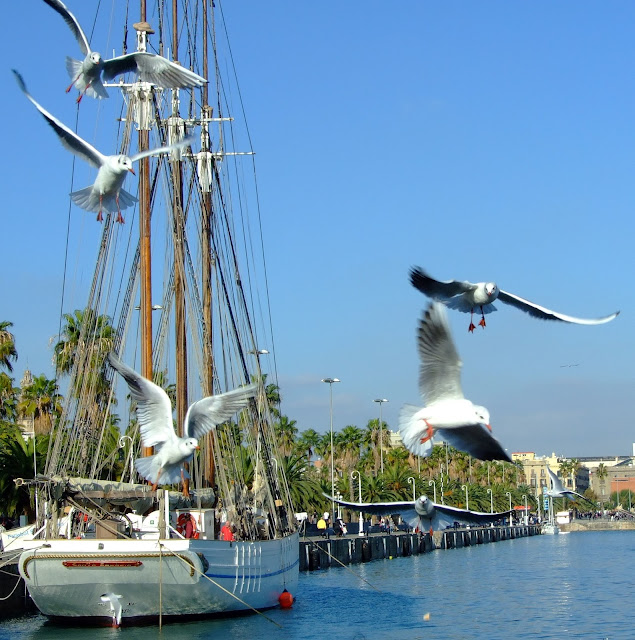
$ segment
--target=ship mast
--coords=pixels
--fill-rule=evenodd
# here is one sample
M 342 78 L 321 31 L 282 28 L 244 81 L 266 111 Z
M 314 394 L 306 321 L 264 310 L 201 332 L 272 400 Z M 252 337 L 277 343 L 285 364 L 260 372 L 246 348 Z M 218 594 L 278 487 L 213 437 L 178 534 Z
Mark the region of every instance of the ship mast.
M 150 195 L 150 170 L 149 157 L 145 157 L 139 161 L 139 212 L 140 234 L 140 307 L 141 339 L 141 374 L 151 381 L 153 377 L 152 354 L 152 297 L 151 262 L 151 224 Z M 138 111 L 138 148 L 139 152 L 149 149 L 149 135 L 151 124 L 151 87 L 145 83 L 137 82 L 135 91 Z M 137 51 L 146 51 L 147 34 L 154 33 L 146 21 L 146 0 L 140 0 L 140 22 L 133 25 L 137 33 Z M 151 447 L 143 447 L 143 456 L 152 455 L 153 451 Z
M 180 153 L 176 152 L 170 161 L 174 196 L 173 203 L 174 262 L 175 316 L 176 378 L 176 418 L 180 436 L 184 436 L 183 430 L 188 403 L 187 392 L 187 357 L 185 279 L 185 260 L 184 249 L 185 241 L 183 201 L 183 170 Z M 179 115 L 179 90 L 172 90 L 172 114 L 168 121 L 168 133 L 170 144 L 184 136 L 184 121 Z M 172 0 L 172 53 L 174 62 L 178 62 L 178 11 L 177 0 Z M 184 495 L 189 496 L 189 480 L 184 479 L 183 490 Z

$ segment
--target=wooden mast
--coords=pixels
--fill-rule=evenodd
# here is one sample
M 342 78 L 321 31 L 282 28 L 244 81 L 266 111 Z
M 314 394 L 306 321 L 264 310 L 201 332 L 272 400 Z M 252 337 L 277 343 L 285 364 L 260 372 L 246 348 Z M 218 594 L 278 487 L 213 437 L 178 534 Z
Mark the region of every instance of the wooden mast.
M 209 190 L 204 190 L 202 197 L 202 221 L 201 225 L 202 247 L 203 331 L 203 396 L 213 395 L 214 364 L 212 346 L 212 283 L 211 278 L 212 260 L 211 237 L 211 220 L 213 215 L 210 184 Z M 208 82 L 202 88 L 203 151 L 210 151 L 209 124 L 212 114 L 212 109 L 209 105 Z M 203 2 L 203 76 L 209 80 L 208 51 L 208 2 Z M 212 444 L 212 435 L 208 434 L 207 456 L 207 478 L 210 486 L 215 487 L 215 468 Z M 214 171 L 213 160 L 210 156 L 210 171 Z
M 176 413 L 177 427 L 180 436 L 184 436 L 183 429 L 187 407 L 187 349 L 186 326 L 184 236 L 183 189 L 183 167 L 178 152 L 170 162 L 172 167 L 171 173 L 174 191 L 173 212 L 175 280 L 175 330 L 176 364 Z M 172 114 L 169 123 L 174 135 L 178 136 L 183 133 L 183 121 L 179 115 L 179 107 L 178 90 L 173 90 Z M 178 7 L 177 0 L 172 0 L 172 53 L 174 62 L 178 62 Z M 189 496 L 189 479 L 183 479 L 183 492 L 185 496 Z M 185 464 L 186 469 L 190 466 Z
M 149 157 L 139 160 L 139 212 L 140 234 L 140 307 L 141 341 L 141 372 L 143 376 L 151 380 L 153 376 L 152 355 L 152 311 L 151 260 L 151 229 Z M 140 86 L 137 92 L 137 99 L 139 103 L 139 115 L 138 148 L 139 152 L 149 149 L 149 134 L 150 126 L 149 119 L 141 114 L 148 111 L 149 104 L 143 104 L 151 99 L 151 93 Z M 134 25 L 137 32 L 137 50 L 146 51 L 146 34 L 152 32 L 146 21 L 146 0 L 140 0 L 140 22 Z M 153 451 L 152 447 L 143 447 L 143 457 L 152 455 Z

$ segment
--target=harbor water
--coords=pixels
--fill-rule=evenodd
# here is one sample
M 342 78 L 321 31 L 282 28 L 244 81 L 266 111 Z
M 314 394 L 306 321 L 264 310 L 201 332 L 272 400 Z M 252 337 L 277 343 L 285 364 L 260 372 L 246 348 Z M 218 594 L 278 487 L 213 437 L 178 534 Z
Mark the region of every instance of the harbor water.
M 631 600 L 635 554 L 635 531 L 603 531 L 520 538 L 491 544 L 433 552 L 417 556 L 380 560 L 358 565 L 301 573 L 294 606 L 291 610 L 271 610 L 262 615 L 164 625 L 161 631 L 158 626 L 92 630 L 55 626 L 39 615 L 0 622 L 0 639 L 22 640 L 85 639 L 89 633 L 91 640 L 142 640 L 165 637 L 195 639 L 216 637 L 225 640 L 279 640 L 310 639 L 365 640 L 391 638 L 487 639 L 548 638 L 626 639 L 635 637 L 635 616 Z

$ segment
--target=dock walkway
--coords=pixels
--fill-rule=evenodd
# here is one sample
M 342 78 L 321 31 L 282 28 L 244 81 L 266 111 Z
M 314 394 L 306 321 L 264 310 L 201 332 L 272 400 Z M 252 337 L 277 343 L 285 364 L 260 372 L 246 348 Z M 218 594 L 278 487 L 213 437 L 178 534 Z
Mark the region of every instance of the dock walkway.
M 449 529 L 431 533 L 410 533 L 398 531 L 392 534 L 374 533 L 365 536 L 351 535 L 326 538 L 318 536 L 303 537 L 300 541 L 300 571 L 308 571 L 381 559 L 416 555 L 433 551 L 437 549 L 451 549 L 478 545 L 540 534 L 540 527 L 536 525 L 520 525 L 461 529 Z

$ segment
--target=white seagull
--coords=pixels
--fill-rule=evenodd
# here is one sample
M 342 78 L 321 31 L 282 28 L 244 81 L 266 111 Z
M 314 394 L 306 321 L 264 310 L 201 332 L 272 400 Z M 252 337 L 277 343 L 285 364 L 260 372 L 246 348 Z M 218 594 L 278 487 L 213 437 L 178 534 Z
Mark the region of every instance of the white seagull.
M 422 408 L 407 404 L 402 407 L 399 417 L 399 429 L 404 445 L 415 455 L 427 457 L 432 449 L 431 439 L 437 431 L 449 444 L 481 460 L 503 460 L 511 462 L 510 457 L 491 433 L 489 411 L 484 407 L 475 405 L 464 397 L 460 382 L 460 370 L 462 365 L 452 339 L 444 305 L 433 302 L 424 313 L 417 332 L 418 347 L 421 363 L 419 383 L 421 392 L 427 404 Z
M 121 154 L 117 155 L 105 156 L 42 107 L 29 93 L 22 77 L 17 71 L 13 70 L 18 84 L 23 92 L 57 134 L 63 146 L 76 155 L 98 169 L 97 176 L 93 185 L 71 193 L 71 198 L 81 209 L 98 213 L 97 220 L 102 221 L 102 211 L 109 213 L 117 213 L 117 222 L 125 222 L 120 211 L 133 205 L 138 199 L 122 188 L 123 183 L 128 172 L 135 174 L 132 164 L 143 158 L 168 153 L 173 150 L 191 144 L 193 140 L 192 136 L 174 144 L 145 151 L 129 156 Z
M 102 78 L 108 81 L 119 75 L 129 72 L 137 73 L 141 81 L 172 89 L 200 87 L 207 83 L 206 79 L 179 65 L 161 56 L 145 52 L 137 52 L 104 60 L 99 53 L 91 50 L 90 44 L 77 19 L 60 0 L 44 0 L 51 8 L 61 15 L 76 39 L 85 58 L 81 61 L 68 57 L 66 59 L 66 67 L 72 81 L 66 92 L 70 91 L 74 85 L 80 92 L 77 102 L 81 101 L 84 93 L 95 98 L 109 98 L 102 82 Z
M 572 490 L 565 489 L 560 479 L 548 466 L 547 469 L 551 482 L 551 489 L 546 491 L 544 494 L 552 498 L 557 498 L 566 497 L 573 500 L 580 498 L 593 504 L 594 503 L 584 496 Z
M 475 309 L 480 310 L 482 316 L 478 326 L 486 327 L 484 315 L 496 311 L 496 307 L 492 304 L 497 299 L 537 318 L 547 320 L 552 320 L 585 325 L 595 325 L 607 323 L 612 320 L 618 315 L 619 311 L 604 317 L 593 319 L 578 318 L 550 310 L 511 293 L 500 290 L 495 282 L 487 282 L 473 283 L 466 281 L 438 281 L 430 277 L 421 268 L 413 267 L 410 272 L 410 277 L 412 285 L 430 298 L 443 301 L 448 307 L 464 312 L 469 312 L 471 316 L 469 331 L 474 332 L 473 315 Z
M 112 351 L 108 355 L 108 362 L 125 380 L 128 385 L 131 397 L 138 403 L 136 408 L 143 447 L 155 447 L 155 455 L 135 459 L 135 466 L 140 475 L 153 484 L 153 490 L 159 484 L 170 485 L 190 476 L 182 465 L 191 460 L 198 447 L 198 440 L 218 425 L 248 405 L 251 398 L 257 394 L 258 386 L 253 384 L 218 395 L 206 397 L 192 404 L 189 408 L 185 417 L 183 428 L 184 437 L 176 436 L 173 424 L 171 403 L 167 394 L 163 389 L 151 381 L 143 377 L 123 362 Z
M 368 503 L 348 502 L 333 498 L 323 493 L 330 500 L 351 510 L 382 516 L 398 514 L 414 529 L 419 528 L 420 531 L 435 530 L 440 530 L 456 522 L 481 525 L 493 522 L 509 516 L 510 511 L 494 513 L 477 512 L 435 503 L 423 494 L 414 501 Z
M 122 606 L 120 600 L 123 596 L 112 592 L 108 592 L 100 596 L 100 601 L 109 603 L 112 614 L 114 627 L 119 627 L 121 623 L 122 611 Z

